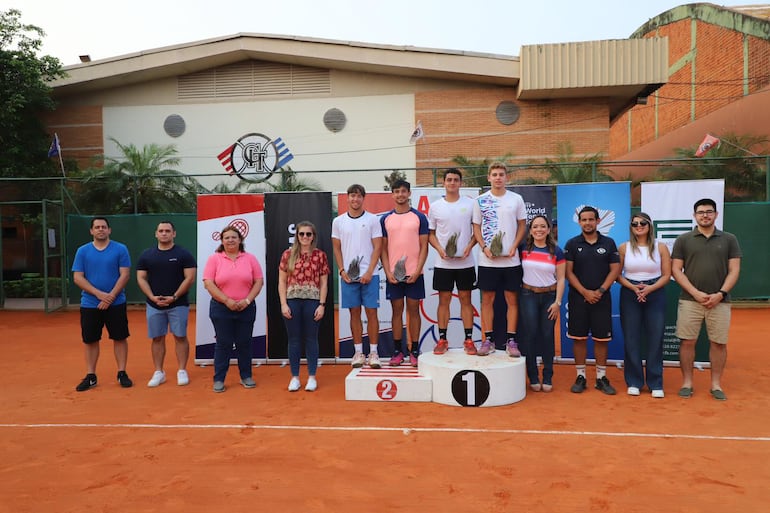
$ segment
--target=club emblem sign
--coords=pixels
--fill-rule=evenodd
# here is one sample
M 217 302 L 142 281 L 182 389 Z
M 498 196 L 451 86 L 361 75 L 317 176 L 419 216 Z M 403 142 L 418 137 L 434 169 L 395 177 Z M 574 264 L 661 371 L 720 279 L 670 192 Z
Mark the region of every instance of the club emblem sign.
M 293 157 L 287 146 L 280 137 L 274 140 L 260 133 L 249 133 L 240 138 L 217 156 L 221 164 L 230 175 L 234 174 L 243 180 L 256 183 L 262 182 L 270 178 L 274 172 L 287 164 Z

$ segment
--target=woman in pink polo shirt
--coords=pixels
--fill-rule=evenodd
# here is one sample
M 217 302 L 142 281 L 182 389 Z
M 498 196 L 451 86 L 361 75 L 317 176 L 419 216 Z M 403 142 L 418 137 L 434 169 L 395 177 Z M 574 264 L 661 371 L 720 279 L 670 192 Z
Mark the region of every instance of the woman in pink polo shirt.
M 211 296 L 209 315 L 214 328 L 216 339 L 214 358 L 214 392 L 224 392 L 231 351 L 235 344 L 241 383 L 246 388 L 254 388 L 256 385 L 252 377 L 251 348 L 253 327 L 256 316 L 256 306 L 253 301 L 261 291 L 263 284 L 263 271 L 255 255 L 245 252 L 242 235 L 234 226 L 227 226 L 221 233 L 221 244 L 214 254 L 210 256 L 204 268 L 203 278 L 204 286 Z

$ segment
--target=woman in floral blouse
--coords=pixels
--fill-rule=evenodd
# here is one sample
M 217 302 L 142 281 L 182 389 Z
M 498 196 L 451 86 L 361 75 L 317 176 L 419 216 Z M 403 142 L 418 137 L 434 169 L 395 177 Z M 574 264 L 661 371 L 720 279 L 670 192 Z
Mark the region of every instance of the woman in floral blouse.
M 290 393 L 300 389 L 299 371 L 303 343 L 305 348 L 309 377 L 305 387 L 305 391 L 315 391 L 317 387 L 316 374 L 319 353 L 318 334 L 319 324 L 325 313 L 325 304 L 327 299 L 329 267 L 326 253 L 316 247 L 317 232 L 315 227 L 310 221 L 302 221 L 296 225 L 296 232 L 293 245 L 282 254 L 279 266 L 279 280 L 278 289 L 282 312 L 288 337 L 288 352 L 292 377 L 288 387 Z

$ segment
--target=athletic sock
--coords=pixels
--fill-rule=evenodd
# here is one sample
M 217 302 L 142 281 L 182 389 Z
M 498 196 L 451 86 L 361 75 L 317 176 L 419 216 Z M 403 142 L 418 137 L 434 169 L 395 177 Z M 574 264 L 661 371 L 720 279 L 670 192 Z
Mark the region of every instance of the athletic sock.
M 394 344 L 394 350 L 396 353 L 400 353 L 404 352 L 403 341 L 402 339 L 395 339 L 393 340 Z
M 370 354 L 375 353 L 373 354 L 378 354 L 378 345 L 376 344 L 370 344 Z
M 493 339 L 493 331 L 489 331 L 484 333 L 485 339 L 488 338 L 491 340 Z
M 605 377 L 606 373 L 606 366 L 604 366 L 596 365 L 596 378 L 599 379 Z
M 507 332 L 507 339 L 514 339 L 515 341 L 516 332 Z
M 586 366 L 584 365 L 576 365 L 575 367 L 578 376 L 583 376 L 585 379 L 586 375 Z
M 416 356 L 420 355 L 419 354 L 419 342 L 417 341 L 413 341 L 411 347 L 411 353 Z
M 464 330 L 466 339 L 472 339 L 473 328 L 465 328 Z
M 445 339 L 447 338 L 447 334 L 448 328 L 439 328 L 439 338 L 441 339 Z
M 357 353 L 362 352 L 363 346 L 363 344 L 361 343 L 356 343 L 355 345 L 354 343 L 355 352 Z

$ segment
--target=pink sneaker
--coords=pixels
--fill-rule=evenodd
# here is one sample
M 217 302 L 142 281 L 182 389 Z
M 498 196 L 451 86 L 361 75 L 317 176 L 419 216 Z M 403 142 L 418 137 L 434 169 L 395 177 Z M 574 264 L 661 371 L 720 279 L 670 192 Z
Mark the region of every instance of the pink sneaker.
M 399 366 L 403 363 L 404 359 L 404 355 L 402 352 L 398 352 L 392 356 L 389 362 L 389 365 L 394 367 Z
M 433 351 L 434 354 L 439 355 L 446 353 L 448 349 L 448 342 L 445 338 L 441 338 L 437 343 Z
M 414 353 L 410 353 L 409 355 L 410 365 L 413 367 L 417 367 L 418 365 L 418 355 L 417 357 Z

